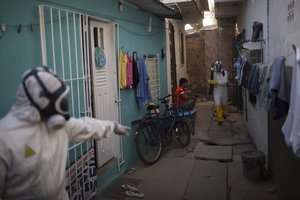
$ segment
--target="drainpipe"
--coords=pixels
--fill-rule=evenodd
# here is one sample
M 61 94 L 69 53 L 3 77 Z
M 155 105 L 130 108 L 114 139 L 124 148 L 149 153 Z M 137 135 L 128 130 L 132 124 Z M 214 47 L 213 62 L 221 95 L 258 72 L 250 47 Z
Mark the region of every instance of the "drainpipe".
M 267 63 L 266 64 L 270 63 L 269 62 L 269 49 L 270 51 L 269 44 L 269 34 L 270 36 L 269 27 L 269 23 L 270 19 L 269 21 L 270 9 L 270 4 L 269 0 L 267 0 L 267 41 L 266 39 L 267 47 L 267 52 L 266 59 Z
M 121 164 L 122 166 L 125 162 L 124 157 L 123 144 L 123 140 L 121 136 L 120 138 L 120 154 L 121 154 L 119 159 L 118 157 L 118 173 L 122 172 L 121 171 Z M 115 24 L 115 26 L 117 34 L 117 54 L 116 63 L 118 67 L 119 55 L 119 50 L 120 46 L 119 41 L 119 24 Z M 120 88 L 118 85 L 118 101 L 117 99 L 118 107 L 118 114 L 119 122 L 121 122 L 121 110 L 120 101 L 121 103 L 120 94 Z M 119 80 L 119 76 L 120 74 L 117 67 L 118 80 Z
M 39 5 L 39 15 L 40 31 L 41 43 L 42 59 L 42 63 L 45 67 L 47 64 L 47 59 L 46 46 L 45 31 L 45 27 L 44 10 L 44 5 Z

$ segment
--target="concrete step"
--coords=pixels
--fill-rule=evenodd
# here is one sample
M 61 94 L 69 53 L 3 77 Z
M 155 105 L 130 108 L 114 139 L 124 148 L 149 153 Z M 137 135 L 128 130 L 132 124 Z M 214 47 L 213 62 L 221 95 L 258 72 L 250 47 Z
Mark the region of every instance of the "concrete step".
M 200 142 L 195 153 L 195 159 L 202 160 L 212 160 L 226 162 L 232 161 L 232 146 L 223 146 L 209 145 L 205 145 L 201 143 Z

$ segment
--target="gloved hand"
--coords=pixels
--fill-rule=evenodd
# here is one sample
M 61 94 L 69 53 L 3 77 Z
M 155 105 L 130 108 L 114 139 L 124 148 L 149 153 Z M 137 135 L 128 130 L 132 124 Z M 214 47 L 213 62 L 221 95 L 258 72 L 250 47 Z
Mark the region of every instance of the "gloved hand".
M 208 83 L 211 84 L 218 84 L 218 81 L 216 80 L 208 80 Z
M 118 123 L 115 123 L 115 126 L 114 130 L 115 134 L 120 135 L 129 135 L 129 132 L 131 128 L 130 127 L 124 126 Z

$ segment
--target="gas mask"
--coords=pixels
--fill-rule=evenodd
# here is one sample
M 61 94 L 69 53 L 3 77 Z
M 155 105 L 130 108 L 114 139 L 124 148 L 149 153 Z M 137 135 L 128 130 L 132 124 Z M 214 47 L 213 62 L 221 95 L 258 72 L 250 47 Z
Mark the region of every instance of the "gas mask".
M 221 72 L 221 71 L 223 68 L 223 63 L 221 61 L 217 60 L 214 64 L 215 69 L 217 72 Z
M 27 72 L 23 77 L 23 86 L 26 94 L 29 100 L 34 107 L 38 109 L 42 120 L 46 120 L 47 128 L 51 130 L 57 130 L 63 127 L 69 118 L 68 97 L 69 87 L 64 84 L 62 80 L 47 67 L 40 67 Z

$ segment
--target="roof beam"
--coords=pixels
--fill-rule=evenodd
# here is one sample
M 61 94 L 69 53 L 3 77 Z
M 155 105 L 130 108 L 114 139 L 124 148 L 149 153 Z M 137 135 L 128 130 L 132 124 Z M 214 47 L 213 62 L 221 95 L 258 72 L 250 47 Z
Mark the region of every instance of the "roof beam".
M 232 17 L 236 17 L 240 15 L 240 5 L 236 5 L 232 6 L 228 6 L 224 7 L 220 6 L 221 7 L 215 7 L 215 17 L 217 18 Z
M 151 13 L 156 16 L 160 18 L 170 18 L 179 19 L 183 19 L 180 13 L 177 12 L 168 7 L 161 2 L 157 0 L 124 0 L 137 7 L 141 10 Z

